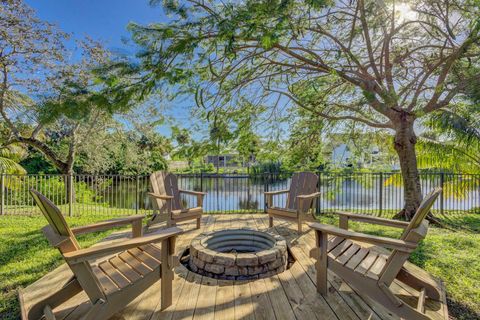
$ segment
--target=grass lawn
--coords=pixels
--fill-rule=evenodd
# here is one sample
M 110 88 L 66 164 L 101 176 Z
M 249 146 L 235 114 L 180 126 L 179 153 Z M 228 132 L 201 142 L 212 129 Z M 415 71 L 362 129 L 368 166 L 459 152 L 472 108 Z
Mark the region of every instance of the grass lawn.
M 469 231 L 451 230 L 433 227 L 429 231 L 426 239 L 411 257 L 411 261 L 434 275 L 443 279 L 446 283 L 450 314 L 458 319 L 480 319 L 480 213 L 455 217 L 458 223 L 468 227 Z M 20 286 L 27 286 L 59 265 L 63 262 L 57 250 L 51 248 L 40 230 L 46 224 L 46 220 L 41 216 L 2 216 L 0 220 L 0 319 L 19 319 L 19 307 L 16 289 Z M 399 229 L 355 223 L 351 223 L 351 229 L 372 234 L 399 237 Z M 110 216 L 104 215 L 97 217 L 88 216 L 67 218 L 68 223 L 72 226 L 84 225 L 107 219 L 119 215 L 112 212 Z M 79 236 L 81 246 L 89 246 L 105 237 L 110 232 L 103 232 L 94 234 Z M 338 219 L 330 215 L 324 215 L 319 219 L 324 223 L 338 225 Z

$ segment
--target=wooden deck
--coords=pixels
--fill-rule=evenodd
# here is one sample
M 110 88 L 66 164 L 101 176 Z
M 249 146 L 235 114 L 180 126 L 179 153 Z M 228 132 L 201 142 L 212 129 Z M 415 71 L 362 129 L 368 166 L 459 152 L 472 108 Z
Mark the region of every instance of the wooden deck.
M 279 233 L 287 239 L 290 249 L 296 260 L 292 267 L 282 274 L 265 279 L 250 281 L 237 281 L 217 280 L 199 275 L 189 271 L 182 264 L 175 269 L 175 278 L 173 284 L 173 305 L 164 311 L 160 311 L 160 282 L 154 285 L 126 307 L 123 311 L 112 318 L 117 320 L 150 319 L 297 319 L 305 320 L 314 319 L 399 319 L 383 308 L 351 288 L 333 273 L 329 272 L 329 295 L 324 297 L 316 293 L 314 261 L 309 256 L 309 252 L 314 242 L 314 233 L 308 230 L 299 236 L 296 232 L 296 224 L 276 220 L 273 231 Z M 178 240 L 176 249 L 179 254 L 183 252 L 193 238 L 201 232 L 231 228 L 247 227 L 262 230 L 268 228 L 268 217 L 263 214 L 231 214 L 227 215 L 207 215 L 202 218 L 202 229 L 195 230 L 195 221 L 178 225 L 186 231 Z M 20 298 L 23 309 L 27 309 L 41 297 L 61 286 L 72 274 L 66 265 L 62 265 L 39 280 L 21 291 Z M 89 303 L 85 293 L 80 293 L 55 310 L 57 319 L 80 319 Z M 449 319 L 443 291 L 443 302 L 426 301 L 427 314 L 433 319 Z M 416 305 L 418 292 L 402 284 L 395 282 L 392 286 L 398 295 L 409 304 Z M 115 233 L 105 241 L 112 241 L 125 236 L 125 233 Z

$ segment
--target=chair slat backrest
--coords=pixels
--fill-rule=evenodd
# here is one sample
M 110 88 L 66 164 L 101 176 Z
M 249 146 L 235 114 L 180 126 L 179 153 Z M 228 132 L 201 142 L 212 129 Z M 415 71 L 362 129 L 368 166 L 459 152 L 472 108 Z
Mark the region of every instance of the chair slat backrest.
M 318 176 L 316 174 L 309 172 L 298 172 L 300 173 L 295 173 L 292 177 L 286 205 L 287 208 L 294 210 L 298 209 L 298 203 L 297 196 L 302 195 L 306 195 L 314 193 L 317 191 L 318 180 Z M 311 199 L 304 202 L 305 208 L 309 208 L 312 203 Z
M 166 195 L 173 196 L 172 203 L 172 210 L 179 210 L 183 209 L 180 199 L 177 177 L 174 174 L 162 171 L 158 171 L 150 174 L 150 184 L 152 192 L 162 195 Z M 166 205 L 166 201 L 161 200 L 157 198 L 156 204 L 159 209 L 162 213 L 165 205 Z
M 418 208 L 415 214 L 411 220 L 409 224 L 405 229 L 401 237 L 404 241 L 411 231 L 419 227 L 422 223 L 426 217 L 439 195 L 441 194 L 442 190 L 441 188 L 434 188 L 430 193 L 426 195 L 421 203 Z
M 51 201 L 46 197 L 32 188 L 30 192 L 34 200 L 49 223 L 49 227 L 44 228 L 44 233 L 51 242 L 59 239 L 62 241 L 56 246 L 62 254 L 74 251 L 81 249 L 74 235 L 65 220 L 59 208 Z M 94 303 L 100 299 L 106 299 L 104 291 L 99 281 L 94 275 L 91 265 L 86 261 L 75 264 L 71 264 L 66 261 L 83 289 L 89 297 L 92 303 Z
M 62 237 L 68 237 L 72 245 L 66 246 L 63 248 L 68 248 L 68 252 L 73 249 L 77 250 L 80 248 L 77 241 L 60 210 L 54 203 L 42 194 L 34 189 L 30 189 L 30 192 L 35 202 L 40 209 L 40 210 L 47 220 L 53 232 Z M 59 249 L 64 253 L 65 253 L 60 247 Z
M 425 220 L 426 217 L 442 190 L 441 188 L 436 188 L 426 195 L 420 205 L 411 221 L 402 234 L 401 239 L 413 243 L 419 243 L 426 236 L 428 229 L 428 221 Z M 404 264 L 409 258 L 410 254 L 397 250 L 393 250 L 390 255 L 381 273 L 380 281 L 388 285 L 393 281 Z

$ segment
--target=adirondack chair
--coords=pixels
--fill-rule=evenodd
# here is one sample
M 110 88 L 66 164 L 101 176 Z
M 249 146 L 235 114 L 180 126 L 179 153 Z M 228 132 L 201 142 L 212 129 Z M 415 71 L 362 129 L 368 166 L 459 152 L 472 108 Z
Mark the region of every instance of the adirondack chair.
M 304 220 L 311 220 L 308 214 L 308 212 L 314 204 L 314 199 L 320 196 L 320 192 L 317 192 L 318 176 L 310 172 L 299 172 L 301 173 L 296 173 L 292 176 L 290 188 L 289 190 L 284 190 L 265 192 L 265 201 L 269 218 L 269 226 L 273 228 L 273 217 L 277 218 L 296 221 L 298 224 L 298 232 L 301 233 Z M 286 207 L 273 207 L 273 196 L 287 194 Z
M 136 216 L 118 219 L 78 228 L 69 228 L 60 210 L 47 198 L 32 188 L 31 193 L 34 200 L 49 223 L 42 230 L 52 246 L 58 248 L 73 274 L 72 278 L 59 290 L 46 297 L 23 313 L 23 319 L 36 320 L 44 317 L 48 320 L 55 319 L 53 309 L 84 290 L 92 304 L 82 319 L 107 319 L 115 313 L 121 310 L 130 302 L 161 278 L 161 309 L 167 308 L 172 302 L 172 286 L 174 261 L 173 256 L 176 236 L 182 233 L 181 229 L 175 227 L 163 230 L 154 235 L 141 237 L 141 229 L 142 216 Z M 81 249 L 74 235 L 98 231 L 131 223 L 133 227 L 133 238 L 118 242 Z M 156 243 L 161 243 L 161 247 L 157 247 Z
M 311 252 L 312 257 L 316 258 L 317 286 L 317 291 L 323 295 L 327 295 L 327 267 L 355 288 L 361 293 L 365 294 L 402 318 L 410 320 L 425 320 L 430 318 L 424 313 L 424 305 L 426 296 L 434 300 L 440 300 L 441 291 L 436 280 L 431 277 L 427 277 L 414 270 L 405 263 L 412 252 L 426 235 L 428 228 L 428 221 L 424 220 L 441 191 L 439 187 L 427 195 L 424 199 L 410 222 L 405 222 L 349 213 L 340 213 L 340 228 L 318 223 L 311 223 L 310 227 L 316 231 L 316 247 Z M 382 225 L 404 229 L 400 239 L 394 239 L 369 235 L 348 230 L 348 224 L 350 220 Z M 390 286 L 395 278 L 420 292 L 417 308 L 413 308 L 401 300 L 391 291 Z
M 164 222 L 162 214 L 167 213 L 167 226 L 175 226 L 177 222 L 196 219 L 197 225 L 196 224 L 197 229 L 200 228 L 201 217 L 203 213 L 203 198 L 206 193 L 194 191 L 183 190 L 178 188 L 178 179 L 174 174 L 161 171 L 151 173 L 150 180 L 150 186 L 152 192 L 148 193 L 152 198 L 155 210 L 157 211 L 147 223 L 147 227 L 157 223 Z M 197 200 L 196 207 L 190 208 L 184 208 L 181 201 L 180 196 L 181 193 L 196 196 Z

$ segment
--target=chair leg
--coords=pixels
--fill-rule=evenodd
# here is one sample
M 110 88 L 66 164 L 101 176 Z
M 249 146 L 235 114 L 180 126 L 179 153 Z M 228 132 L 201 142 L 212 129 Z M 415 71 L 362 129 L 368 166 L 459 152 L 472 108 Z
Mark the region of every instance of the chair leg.
M 201 217 L 200 217 L 196 219 L 196 229 L 200 229 L 201 223 Z
M 328 283 L 328 259 L 327 255 L 328 235 L 323 232 L 316 231 L 316 246 L 318 249 L 318 254 L 315 265 L 317 278 L 316 280 L 317 284 L 317 292 L 325 296 L 327 295 Z
M 143 235 L 142 220 L 137 220 L 132 223 L 132 238 L 140 237 Z
M 89 311 L 80 319 L 83 320 L 93 320 L 105 318 L 108 318 L 108 315 L 112 316 L 111 315 L 111 305 L 107 302 L 106 302 L 101 299 L 94 303 L 91 307 Z
M 303 223 L 301 219 L 298 219 L 298 233 L 302 233 L 302 229 Z
M 172 299 L 173 301 L 172 295 L 173 277 L 174 279 L 173 271 L 169 270 L 168 272 L 163 273 L 161 281 L 161 292 L 160 296 L 161 302 L 161 310 L 165 310 L 167 308 L 172 305 Z
M 161 249 L 161 261 L 162 265 L 161 272 L 161 310 L 164 310 L 172 304 L 172 285 L 174 277 L 173 268 L 173 257 L 170 252 L 174 249 L 170 246 L 173 246 L 171 242 L 167 239 L 162 241 Z
M 273 226 L 273 217 L 269 216 L 269 227 L 272 228 Z

